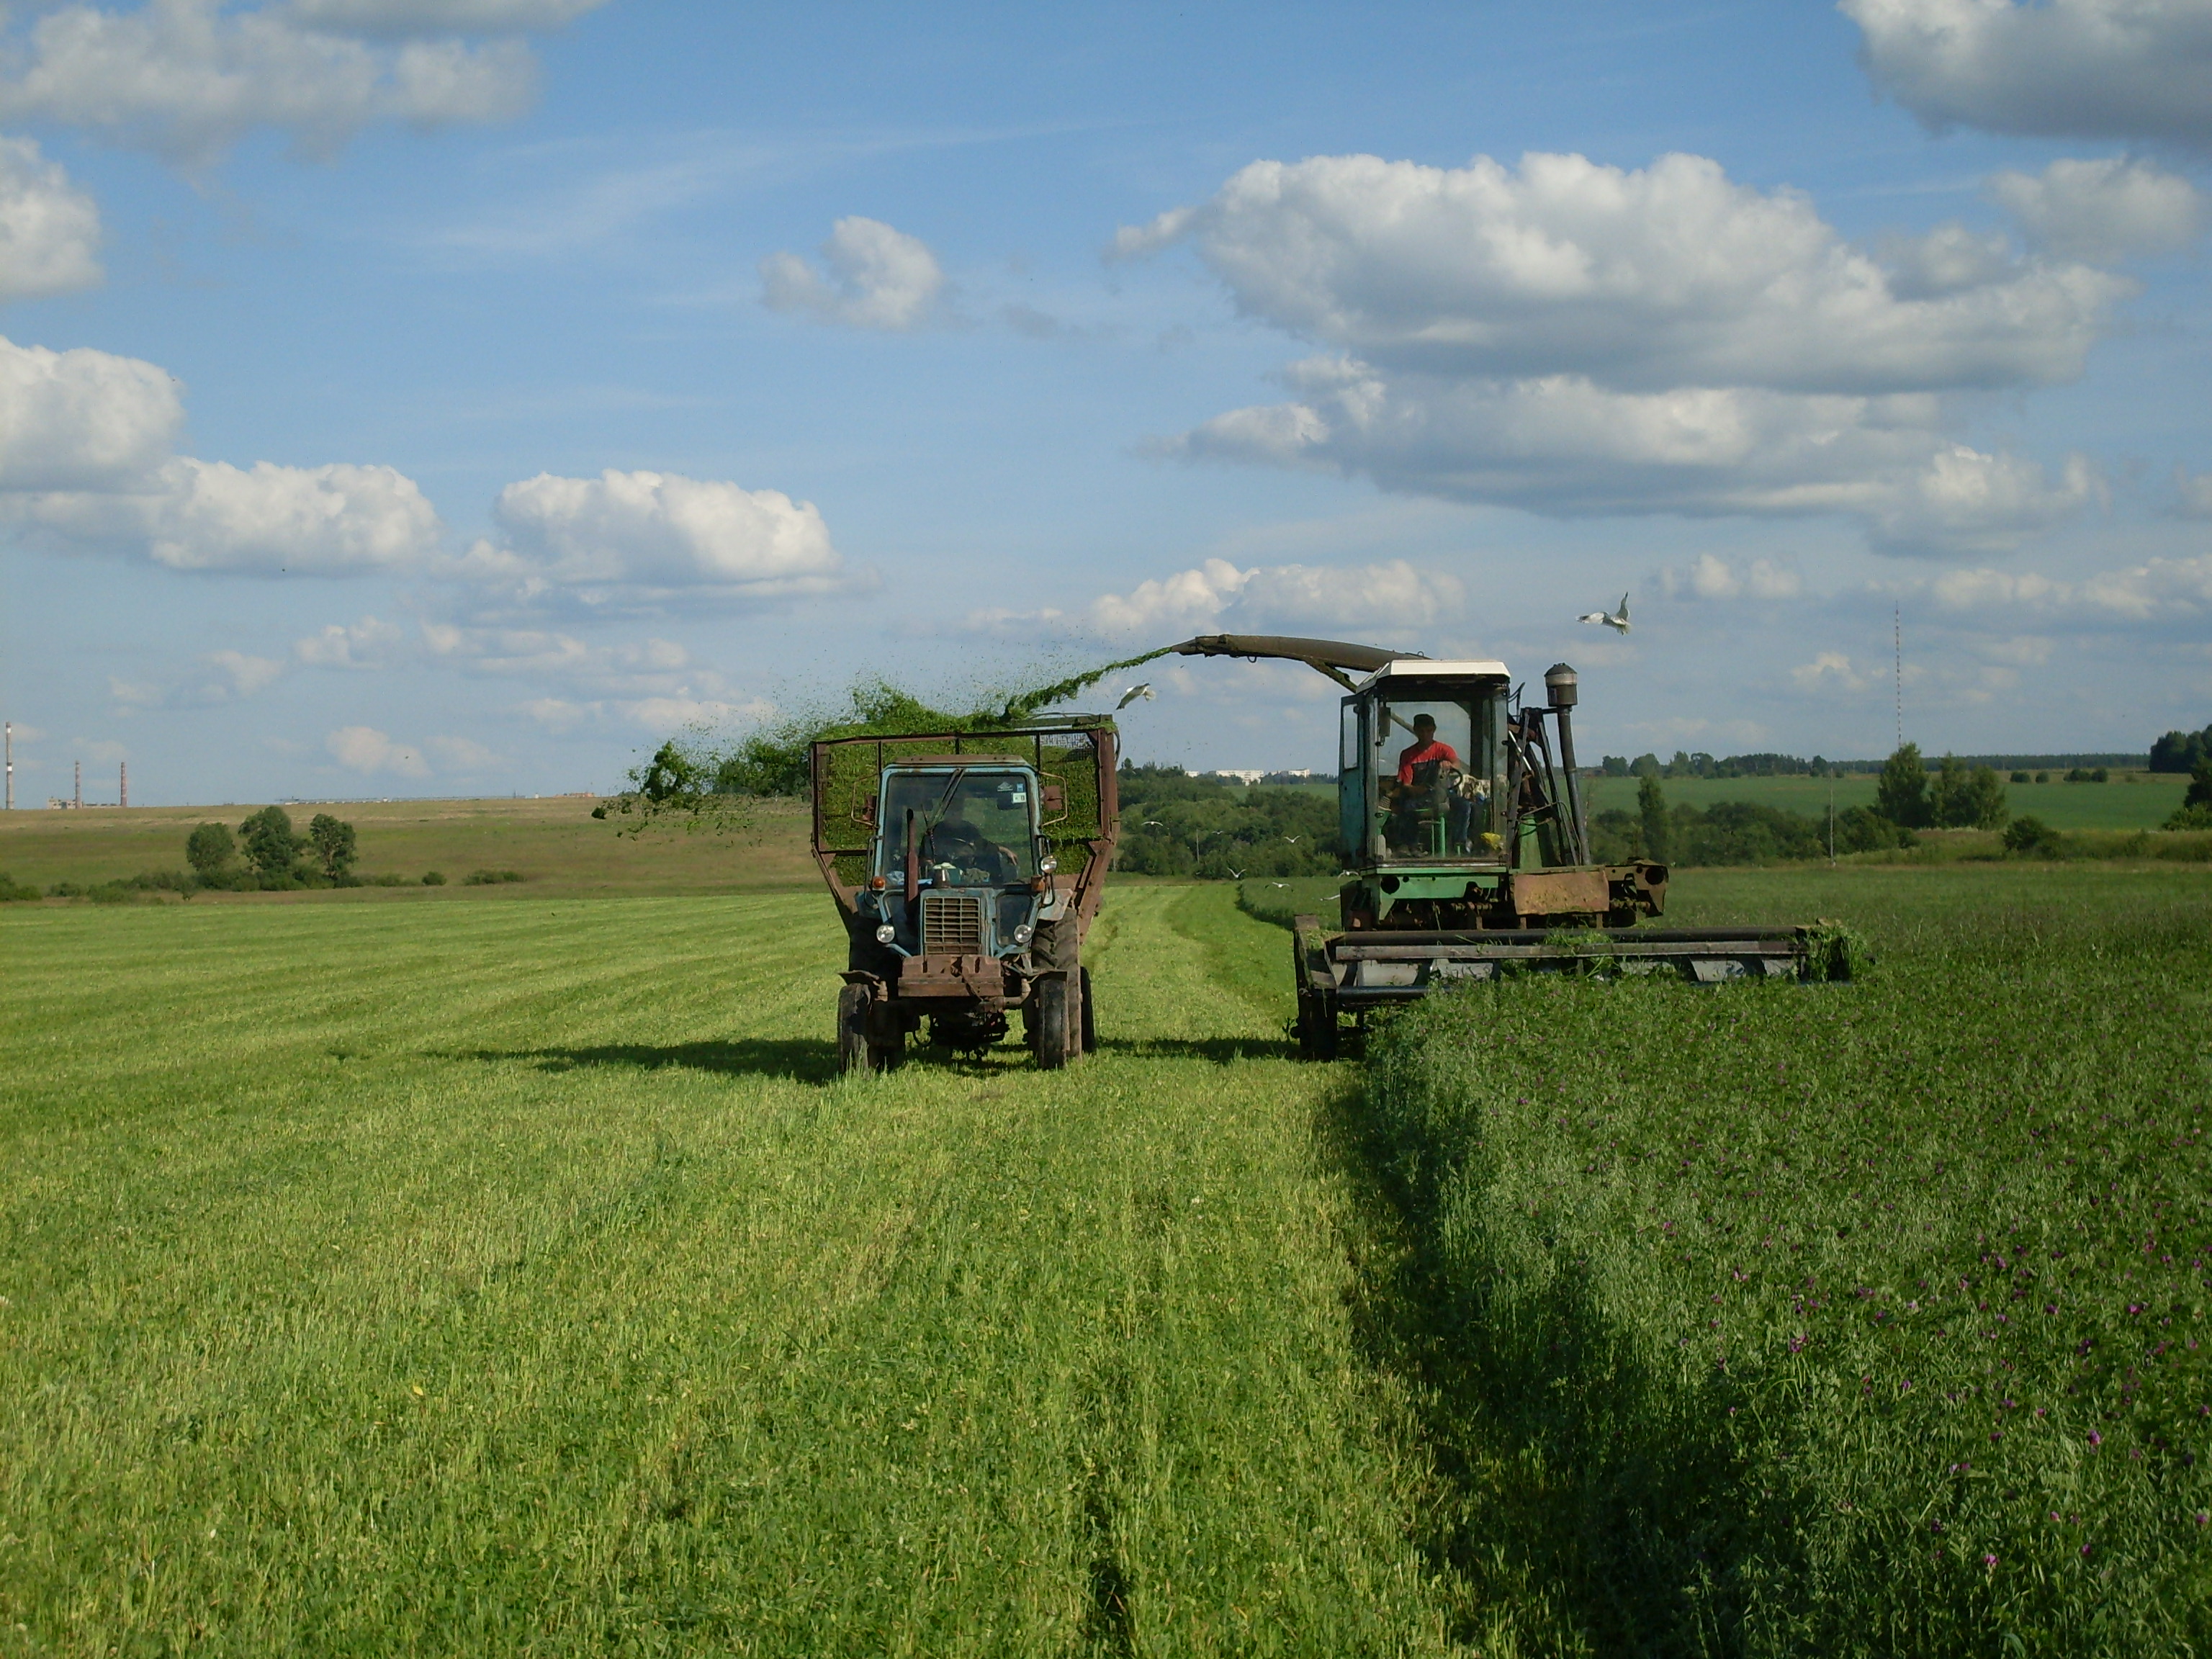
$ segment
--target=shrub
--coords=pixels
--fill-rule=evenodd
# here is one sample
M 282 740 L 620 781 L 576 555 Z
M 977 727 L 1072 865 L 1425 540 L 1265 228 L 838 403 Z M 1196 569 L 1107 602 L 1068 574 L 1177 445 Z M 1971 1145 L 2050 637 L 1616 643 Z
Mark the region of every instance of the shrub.
M 10 876 L 4 872 L 0 872 L 0 902 L 23 902 L 39 899 L 44 896 L 36 886 L 18 883 Z
M 479 869 L 471 872 L 464 878 L 463 884 L 483 885 L 522 882 L 525 878 L 521 872 L 512 870 L 498 870 Z
M 344 875 L 356 859 L 356 837 L 354 826 L 327 813 L 318 813 L 310 822 L 307 837 L 325 875 L 334 880 Z
M 2003 832 L 2003 842 L 2008 851 L 2016 855 L 2045 858 L 2058 857 L 2063 850 L 2063 841 L 2058 832 L 2035 817 L 2023 816 L 2014 819 Z
M 1993 769 L 1985 765 L 1970 768 L 1955 756 L 1946 753 L 1929 788 L 1927 811 L 1929 821 L 1937 827 L 1995 829 L 2004 823 L 2007 806 L 2003 787 Z
M 213 876 L 227 866 L 235 854 L 235 844 L 230 830 L 223 823 L 210 822 L 199 824 L 191 832 L 186 843 L 185 854 L 188 864 L 203 878 Z
M 2023 770 L 2013 770 L 2009 775 L 2009 781 L 2014 784 L 2025 784 L 2030 782 L 2030 774 Z
M 371 877 L 360 877 L 353 878 L 355 884 L 384 887 L 393 887 L 407 884 L 405 878 L 395 873 L 387 873 Z
M 264 888 L 272 878 L 289 877 L 301 845 L 288 814 L 279 806 L 271 805 L 248 817 L 240 826 L 239 837 L 247 860 L 262 877 Z
M 442 872 L 433 870 L 425 872 L 421 878 L 421 885 L 432 886 L 446 884 L 447 878 Z
M 1669 858 L 1673 844 L 1662 791 L 1656 777 L 1648 773 L 1643 775 L 1638 784 L 1638 812 L 1645 857 L 1662 862 Z
M 2178 809 L 2162 823 L 2162 829 L 2171 831 L 2212 830 L 2212 804 L 2184 806 Z

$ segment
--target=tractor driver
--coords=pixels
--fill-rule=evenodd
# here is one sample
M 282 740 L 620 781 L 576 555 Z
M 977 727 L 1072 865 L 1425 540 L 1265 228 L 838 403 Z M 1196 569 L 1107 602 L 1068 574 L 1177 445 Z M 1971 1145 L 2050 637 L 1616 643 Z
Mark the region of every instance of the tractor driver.
M 1390 838 L 1400 852 L 1423 851 L 1421 809 L 1445 807 L 1446 780 L 1462 769 L 1461 759 L 1451 745 L 1437 740 L 1436 718 L 1425 712 L 1415 714 L 1411 724 L 1414 740 L 1400 753 L 1396 777 L 1398 786 Z M 1462 827 L 1455 822 L 1450 827 L 1455 843 L 1462 837 Z M 1462 815 L 1454 810 L 1454 819 Z
M 947 805 L 943 817 L 928 830 L 922 848 L 926 863 L 949 862 L 962 871 L 981 870 L 992 883 L 1001 884 L 1013 880 L 1016 861 L 1009 850 L 989 841 L 981 829 L 967 817 L 964 792 L 956 792 Z

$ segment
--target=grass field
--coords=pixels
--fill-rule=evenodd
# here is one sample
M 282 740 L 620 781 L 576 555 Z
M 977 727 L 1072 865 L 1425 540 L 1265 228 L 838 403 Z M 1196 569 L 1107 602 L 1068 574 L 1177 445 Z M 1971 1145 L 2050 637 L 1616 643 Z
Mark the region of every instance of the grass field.
M 2212 1371 L 2205 1350 L 2212 1205 L 2204 1138 L 2212 1067 L 2212 879 L 2202 872 L 2073 872 L 2056 888 L 2005 868 L 1726 873 L 1686 882 L 1672 920 L 1716 924 L 1841 913 L 1875 939 L 1883 960 L 1871 980 L 1849 988 L 1752 987 L 1703 998 L 1652 982 L 1520 981 L 1430 1002 L 1377 1043 L 1364 1131 L 1415 1243 L 1400 1346 L 1420 1355 L 1433 1444 L 1463 1507 L 1437 1548 L 1467 1574 L 1474 1599 L 1516 1605 L 1531 1646 L 1583 1652 L 2167 1654 L 2204 1651 L 2212 1631 Z
M 2184 775 L 2120 774 L 2106 784 L 2006 784 L 2008 805 L 2011 816 L 2031 815 L 2061 830 L 2155 829 L 2180 805 L 2189 781 Z M 1660 781 L 1668 804 L 1707 809 L 1720 802 L 1746 802 L 1783 809 L 1817 818 L 1826 816 L 1832 787 L 1834 809 L 1839 813 L 1854 805 L 1873 805 L 1876 780 L 1869 775 L 1832 780 L 1797 777 L 1716 779 L 1675 778 Z M 1589 811 L 1636 810 L 1637 779 L 1598 778 L 1590 781 Z
M 981 1065 L 921 1058 L 885 1079 L 835 1079 L 830 1022 L 840 936 L 819 893 L 360 904 L 343 893 L 144 907 L 13 906 L 0 924 L 0 1654 L 165 1651 L 1675 1653 L 2187 1652 L 2209 1639 L 2203 1276 L 2212 881 L 2201 871 L 1970 865 L 1692 872 L 1675 884 L 1672 921 L 1847 918 L 1876 942 L 1877 976 L 1834 989 L 1516 983 L 1425 1008 L 1379 1044 L 1375 1075 L 1288 1059 L 1286 939 L 1222 884 L 1117 884 L 1092 941 L 1105 1051 L 1063 1073 L 1038 1074 L 1010 1047 Z
M 404 875 L 412 880 L 434 868 L 457 884 L 473 869 L 518 869 L 528 880 L 508 895 L 727 893 L 810 886 L 820 880 L 806 852 L 805 810 L 799 803 L 763 802 L 751 809 L 751 828 L 731 836 L 660 831 L 641 842 L 619 836 L 612 824 L 591 819 L 592 799 L 560 797 L 529 799 L 369 802 L 324 806 L 307 803 L 287 810 L 302 832 L 315 812 L 327 811 L 356 825 L 362 873 Z M 252 806 L 0 812 L 0 872 L 41 888 L 65 880 L 84 884 L 125 878 L 143 872 L 185 868 L 185 842 L 196 823 L 216 820 L 235 829 Z M 195 902 L 297 902 L 297 895 L 206 895 Z M 392 889 L 353 889 L 320 898 L 391 898 Z M 453 896 L 430 889 L 409 895 L 417 900 Z
M 919 1060 L 890 1079 L 833 1081 L 830 1013 L 842 940 L 820 895 L 721 899 L 14 908 L 0 924 L 6 993 L 0 1048 L 0 1652 L 1424 1652 L 1442 1647 L 1447 1604 L 1411 1540 L 1420 1468 L 1391 1434 L 1392 1388 L 1359 1359 L 1347 1310 L 1352 1186 L 1316 1149 L 1315 1118 L 1344 1069 L 1301 1069 L 1281 1042 L 1280 933 L 1236 914 L 1229 888 L 1117 890 L 1093 951 L 1106 1052 L 1066 1073 Z

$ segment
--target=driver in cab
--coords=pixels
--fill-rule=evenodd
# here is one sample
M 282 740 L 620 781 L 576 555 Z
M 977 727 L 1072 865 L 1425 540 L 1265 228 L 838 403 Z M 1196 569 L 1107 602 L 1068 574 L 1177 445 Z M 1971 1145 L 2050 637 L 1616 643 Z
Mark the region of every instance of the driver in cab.
M 1439 817 L 1449 817 L 1449 838 L 1455 848 L 1464 836 L 1465 804 L 1454 798 L 1447 801 L 1447 789 L 1463 768 L 1455 748 L 1437 739 L 1436 719 L 1423 712 L 1411 720 L 1413 741 L 1399 754 L 1391 838 L 1399 852 L 1443 850 L 1425 848 L 1420 810 L 1426 805 Z
M 956 793 L 946 807 L 945 814 L 928 832 L 923 846 L 926 864 L 950 863 L 959 872 L 980 872 L 989 883 L 1002 884 L 1013 878 L 1015 860 L 1010 850 L 990 842 L 981 829 L 967 817 L 967 805 L 962 795 Z

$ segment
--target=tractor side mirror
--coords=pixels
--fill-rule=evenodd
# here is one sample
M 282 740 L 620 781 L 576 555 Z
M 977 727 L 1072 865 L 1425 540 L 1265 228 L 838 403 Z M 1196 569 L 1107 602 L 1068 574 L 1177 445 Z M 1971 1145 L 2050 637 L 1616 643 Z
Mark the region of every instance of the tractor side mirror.
M 1041 804 L 1046 813 L 1057 814 L 1064 812 L 1066 809 L 1065 787 L 1054 783 L 1045 783 L 1041 786 Z
M 878 796 L 871 795 L 864 799 L 857 810 L 856 815 L 860 821 L 872 827 L 878 823 Z

